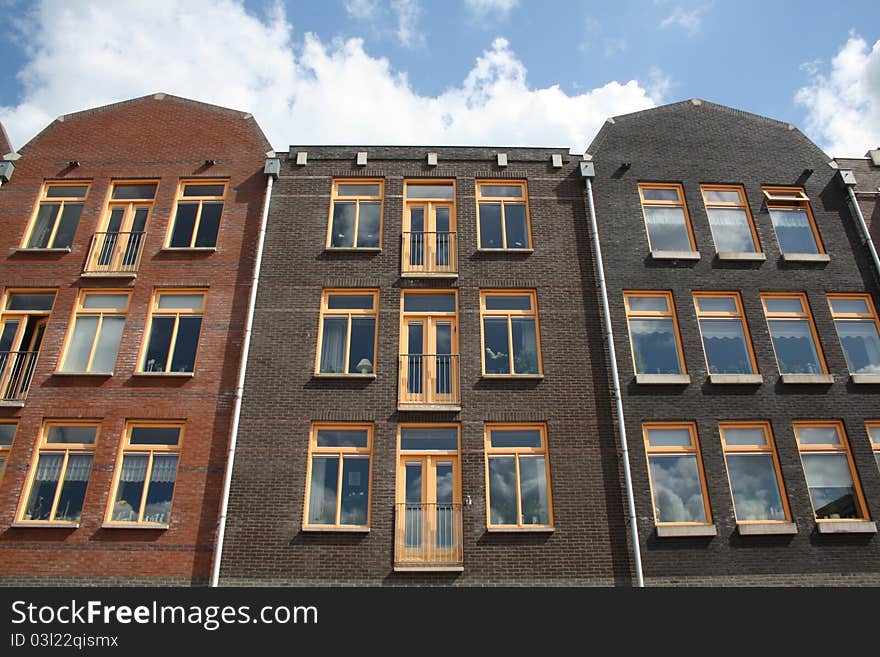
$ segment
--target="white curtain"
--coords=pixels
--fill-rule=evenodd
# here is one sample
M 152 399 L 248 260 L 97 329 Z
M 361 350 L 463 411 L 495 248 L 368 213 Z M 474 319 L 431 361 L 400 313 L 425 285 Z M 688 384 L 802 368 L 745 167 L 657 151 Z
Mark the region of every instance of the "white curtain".
M 65 475 L 65 481 L 80 482 L 88 481 L 93 458 L 91 454 L 72 454 L 69 458 Z
M 141 482 L 145 480 L 148 461 L 147 455 L 133 455 L 129 454 L 124 457 L 120 479 L 123 482 Z
M 776 227 L 791 228 L 809 228 L 809 221 L 807 215 L 804 211 L 780 210 L 769 210 L 773 223 Z
M 342 373 L 344 369 L 345 337 L 347 326 L 347 318 L 324 318 L 321 361 L 320 369 L 321 373 Z
M 177 455 L 155 455 L 154 458 L 150 481 L 157 483 L 171 483 L 175 482 L 178 459 Z

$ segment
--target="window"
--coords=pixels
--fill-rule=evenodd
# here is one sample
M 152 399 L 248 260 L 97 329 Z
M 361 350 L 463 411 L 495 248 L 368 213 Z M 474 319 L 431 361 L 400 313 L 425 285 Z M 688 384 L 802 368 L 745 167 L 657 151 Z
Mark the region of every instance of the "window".
M 178 465 L 183 426 L 178 423 L 133 422 L 127 424 L 116 468 L 107 523 L 166 526 L 169 522 Z
M 95 234 L 84 272 L 88 274 L 119 275 L 131 275 L 137 272 L 141 258 L 148 219 L 151 212 L 156 194 L 158 182 L 118 182 L 113 184 L 111 195 L 106 211 L 101 223 L 101 230 Z
M 739 293 L 706 293 L 694 293 L 694 299 L 709 374 L 753 374 L 758 372 Z
M 794 429 L 816 520 L 867 519 L 865 504 L 857 478 L 843 427 L 839 421 L 794 423 Z
M 867 430 L 873 451 L 875 460 L 880 469 L 880 422 L 871 422 L 867 424 Z
M 193 180 L 180 182 L 178 191 L 175 216 L 168 239 L 168 248 L 208 248 L 216 246 L 221 216 L 223 211 L 226 183 L 222 181 L 210 181 Z
M 808 198 L 802 189 L 765 187 L 763 191 L 768 209 L 781 252 L 785 254 L 820 254 L 825 252 L 813 217 Z
M 403 291 L 399 346 L 400 352 L 398 401 L 399 408 L 423 408 L 427 405 L 439 405 L 438 410 L 451 410 L 460 403 L 457 292 L 450 289 L 439 289 L 431 291 Z
M 540 375 L 542 371 L 536 297 L 535 291 L 481 291 L 482 346 L 483 350 L 483 374 L 490 376 Z
M 669 424 L 665 423 L 650 423 L 643 426 L 656 524 L 711 524 L 711 520 L 704 476 L 696 430 L 694 423 Z
M 547 457 L 546 427 L 542 424 L 530 425 L 502 425 L 486 424 L 485 431 L 487 494 L 487 527 L 504 529 L 549 527 L 553 525 L 549 480 L 549 463 Z
M 28 289 L 30 290 L 10 290 L 6 292 L 2 316 L 0 316 L 0 400 L 8 402 L 21 402 L 26 398 L 34 373 L 49 315 L 54 303 L 55 291 Z
M 738 523 L 761 522 L 786 522 L 790 520 L 790 515 L 770 425 L 766 422 L 721 422 L 719 427 L 736 518 Z
M 496 182 L 476 181 L 478 206 L 479 236 L 478 249 L 489 249 L 523 250 L 532 248 L 528 204 L 527 186 L 525 181 L 500 181 Z
M 0 422 L 0 481 L 2 481 L 5 465 L 8 459 L 11 447 L 17 427 L 17 423 L 13 422 Z
M 382 211 L 384 182 L 380 180 L 334 180 L 332 188 L 331 210 L 328 229 L 327 248 L 379 248 L 381 243 Z
M 116 359 L 125 321 L 125 317 L 130 297 L 129 293 L 112 293 L 93 291 L 83 291 L 79 296 L 73 322 L 68 333 L 65 352 L 59 371 L 67 373 L 112 373 Z
M 684 198 L 683 186 L 676 184 L 639 184 L 639 191 L 647 229 L 650 251 L 696 251 L 691 225 Z
M 27 523 L 77 523 L 80 519 L 93 460 L 93 456 L 99 428 L 97 423 L 65 422 L 46 422 L 42 428 L 35 457 L 25 489 L 28 493 L 23 500 L 24 504 L 20 511 L 19 521 Z
M 371 424 L 344 424 L 334 425 L 314 424 L 310 438 L 308 476 L 309 485 L 306 500 L 306 518 L 303 528 L 365 528 L 369 526 L 370 504 L 371 455 L 373 428 Z
M 405 181 L 404 212 L 402 242 L 402 273 L 406 275 L 457 276 L 457 259 L 455 185 L 453 181 Z
M 324 290 L 322 297 L 321 314 L 319 326 L 317 374 L 359 375 L 373 375 L 375 371 L 375 359 L 377 340 L 378 290 Z
M 685 374 L 685 369 L 673 299 L 670 292 L 624 292 L 626 311 L 635 370 L 636 374 Z
M 143 350 L 141 372 L 150 373 L 193 373 L 205 303 L 205 292 L 174 290 L 157 290 L 154 294 L 148 324 L 147 338 Z
M 700 186 L 717 252 L 722 253 L 759 253 L 760 248 L 743 187 L 738 186 Z
M 805 295 L 800 293 L 793 294 L 762 294 L 761 297 L 780 374 L 817 374 L 827 372 L 821 349 Z
M 877 314 L 870 296 L 866 294 L 837 295 L 827 295 L 835 326 L 851 374 L 880 374 L 880 336 Z
M 43 187 L 24 244 L 25 249 L 70 249 L 89 189 L 89 184 L 81 183 L 46 183 Z

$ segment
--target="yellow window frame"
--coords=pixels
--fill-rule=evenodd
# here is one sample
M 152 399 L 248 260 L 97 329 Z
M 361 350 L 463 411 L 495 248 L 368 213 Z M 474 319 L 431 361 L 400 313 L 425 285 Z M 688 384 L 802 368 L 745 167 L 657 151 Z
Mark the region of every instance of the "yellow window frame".
M 625 290 L 624 295 L 624 301 L 633 367 L 634 373 L 636 369 L 636 355 L 629 323 L 630 319 L 637 318 L 672 318 L 680 367 L 682 375 L 688 374 L 686 366 L 678 321 L 672 291 L 655 291 Z M 633 297 L 665 298 L 667 303 L 667 311 L 663 312 L 657 311 L 644 311 L 631 309 L 630 300 Z
M 828 370 L 824 354 L 806 294 L 799 292 L 767 292 L 760 295 L 764 314 L 767 321 L 768 332 L 771 338 L 771 343 L 777 363 L 777 369 L 781 372 L 773 341 L 772 331 L 770 331 L 769 320 L 774 319 L 804 319 L 808 320 L 814 344 L 823 374 L 827 374 Z M 774 298 L 781 299 L 792 299 L 796 298 L 801 302 L 802 312 L 790 312 L 768 311 L 765 300 Z
M 381 178 L 335 178 L 332 182 L 331 195 L 326 236 L 325 248 L 335 250 L 374 250 L 381 249 L 382 245 L 384 224 L 384 193 L 385 181 Z M 335 205 L 337 201 L 350 202 L 355 202 L 355 219 L 351 246 L 332 246 L 332 230 Z M 378 247 L 358 247 L 357 242 L 359 227 L 360 205 L 363 201 L 380 203 L 379 216 L 379 234 Z M 379 194 L 375 196 L 365 195 L 339 195 L 339 185 L 374 185 L 379 185 Z
M 178 184 L 176 195 L 169 221 L 164 242 L 164 248 L 177 250 L 200 249 L 209 249 L 216 248 L 216 244 L 219 240 L 219 232 L 220 228 L 218 225 L 218 234 L 213 247 L 196 247 L 195 243 L 200 225 L 203 206 L 205 202 L 223 202 L 223 208 L 220 215 L 226 208 L 226 199 L 229 188 L 229 179 L 182 179 Z M 175 247 L 170 245 L 177 219 L 178 208 L 181 203 L 199 203 L 193 227 L 189 246 L 183 247 Z M 223 185 L 223 194 L 219 196 L 207 195 L 200 195 L 184 196 L 184 192 L 187 185 Z
M 34 249 L 38 250 L 58 248 L 62 250 L 69 250 L 69 247 L 29 247 L 28 245 L 35 227 L 40 208 L 45 203 L 59 203 L 60 207 L 54 221 L 54 225 L 47 243 L 52 244 L 56 236 L 66 203 L 80 203 L 85 204 L 91 190 L 91 180 L 77 181 L 66 180 L 62 181 L 44 181 L 20 246 L 21 249 Z M 49 187 L 81 187 L 86 186 L 86 193 L 82 196 L 48 197 Z
M 155 288 L 152 295 L 150 307 L 145 325 L 145 329 L 138 355 L 136 372 L 141 375 L 174 375 L 178 373 L 170 372 L 181 316 L 200 316 L 203 320 L 195 353 L 193 359 L 193 372 L 182 373 L 189 376 L 195 373 L 204 327 L 204 319 L 207 307 L 208 288 Z M 154 316 L 169 316 L 174 314 L 175 322 L 169 346 L 164 371 L 149 371 L 143 369 L 143 359 L 145 358 L 151 335 Z M 200 309 L 190 308 L 159 309 L 159 303 L 161 295 L 198 295 L 202 295 L 202 303 Z
M 802 188 L 796 187 L 764 186 L 762 189 L 767 209 L 803 209 L 807 216 L 819 254 L 826 253 L 811 207 L 810 199 Z
M 543 376 L 543 366 L 540 325 L 536 291 L 525 289 L 514 290 L 510 289 L 485 289 L 480 291 L 480 316 L 482 376 L 490 378 L 507 378 Z M 535 328 L 538 370 L 537 374 L 529 373 L 519 374 L 515 372 L 514 363 L 512 323 L 512 317 L 530 317 L 534 319 Z M 484 321 L 486 317 L 505 318 L 507 322 L 508 343 L 510 352 L 508 356 L 509 373 L 503 374 L 491 374 L 486 372 L 486 354 Z M 491 310 L 486 308 L 486 301 L 489 296 L 495 297 L 499 296 L 504 297 L 527 296 L 531 299 L 531 310 Z
M 759 372 L 747 321 L 739 292 L 712 292 L 694 292 L 693 295 L 698 327 L 701 337 L 707 371 L 711 373 L 710 366 L 703 341 L 701 319 L 721 318 L 728 319 L 739 319 L 743 328 L 743 333 L 747 346 L 753 375 Z M 733 313 L 717 311 L 705 311 L 700 309 L 699 300 L 705 298 L 728 298 L 734 300 L 736 309 Z
M 0 459 L 2 459 L 2 463 L 0 463 L 0 482 L 2 482 L 3 477 L 8 461 L 12 445 L 15 440 L 15 434 L 17 433 L 18 421 L 14 420 L 5 420 L 0 421 L 0 425 L 13 426 L 15 427 L 12 440 L 9 445 L 0 444 Z
M 696 251 L 697 249 L 692 224 L 687 205 L 684 192 L 683 185 L 678 183 L 639 183 L 638 188 L 641 206 L 643 211 L 643 218 L 647 237 L 650 249 L 653 250 L 648 223 L 647 214 L 644 209 L 651 206 L 670 207 L 678 207 L 682 208 L 685 224 L 689 239 L 691 250 Z M 646 199 L 644 192 L 649 189 L 668 190 L 676 190 L 678 197 L 677 201 L 666 200 Z
M 81 316 L 98 316 L 98 322 L 84 373 L 91 373 L 91 366 L 93 362 L 105 317 L 127 317 L 128 310 L 131 298 L 131 291 L 124 289 L 99 288 L 95 289 L 82 289 L 78 295 L 75 307 L 72 312 L 65 338 L 60 351 L 61 356 L 58 360 L 56 372 L 62 374 L 74 374 L 78 372 L 65 371 L 63 368 L 68 356 L 68 351 L 73 334 L 77 319 Z M 106 306 L 101 308 L 84 308 L 83 304 L 87 295 L 108 296 L 126 296 L 126 304 L 121 307 Z
M 751 234 L 755 250 L 755 253 L 761 253 L 762 250 L 749 204 L 748 203 L 744 188 L 740 185 L 700 185 L 701 193 L 708 215 L 708 209 L 717 208 L 723 209 L 728 208 L 741 209 L 745 212 L 749 229 Z M 736 192 L 739 196 L 739 201 L 735 203 L 730 202 L 712 201 L 708 200 L 705 193 L 714 191 L 720 192 Z M 714 243 L 714 231 L 712 234 Z
M 322 291 L 314 372 L 315 376 L 331 376 L 335 377 L 350 376 L 364 376 L 358 374 L 348 373 L 349 367 L 352 317 L 373 317 L 375 321 L 373 353 L 374 354 L 373 371 L 369 376 L 374 376 L 378 370 L 379 303 L 379 289 L 371 288 L 327 288 Z M 343 372 L 333 373 L 322 373 L 320 369 L 324 335 L 323 336 L 324 321 L 325 317 L 346 317 L 347 321 Z M 334 295 L 355 296 L 371 296 L 373 300 L 373 309 L 329 309 L 329 298 Z
M 477 218 L 477 246 L 478 250 L 503 251 L 527 251 L 533 249 L 531 218 L 528 189 L 528 184 L 526 180 L 477 179 L 475 182 L 476 192 Z M 501 224 L 502 244 L 500 248 L 483 247 L 481 243 L 480 215 L 480 206 L 482 202 L 499 203 L 501 210 Z M 511 247 L 507 246 L 506 215 L 506 203 L 523 203 L 525 207 L 527 247 Z M 483 186 L 490 187 L 520 187 L 522 194 L 520 198 L 487 195 L 483 193 Z

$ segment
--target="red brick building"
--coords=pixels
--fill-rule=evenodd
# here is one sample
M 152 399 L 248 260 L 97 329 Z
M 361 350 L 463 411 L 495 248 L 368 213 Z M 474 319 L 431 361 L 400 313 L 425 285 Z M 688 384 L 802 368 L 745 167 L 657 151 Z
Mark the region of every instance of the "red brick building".
M 196 584 L 208 582 L 247 304 L 266 180 L 262 170 L 269 144 L 251 115 L 161 93 L 60 117 L 8 159 L 14 163 L 14 174 L 0 189 L 0 288 L 0 584 Z

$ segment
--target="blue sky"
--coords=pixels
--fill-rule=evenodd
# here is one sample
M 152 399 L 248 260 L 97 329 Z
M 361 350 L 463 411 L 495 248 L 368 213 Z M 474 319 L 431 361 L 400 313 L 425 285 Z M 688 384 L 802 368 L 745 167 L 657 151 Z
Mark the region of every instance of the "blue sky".
M 880 144 L 880 1 L 827 3 L 678 0 L 537 2 L 533 0 L 338 0 L 277 2 L 262 0 L 115 1 L 101 0 L 0 0 L 0 11 L 9 27 L 0 33 L 0 118 L 18 147 L 58 115 L 153 92 L 164 91 L 253 112 L 276 149 L 286 149 L 289 144 L 338 143 L 549 145 L 583 150 L 606 117 L 695 96 L 797 124 L 831 155 L 859 155 Z

